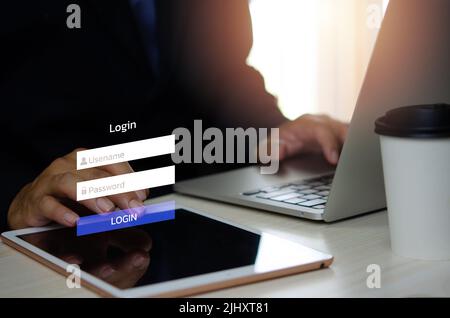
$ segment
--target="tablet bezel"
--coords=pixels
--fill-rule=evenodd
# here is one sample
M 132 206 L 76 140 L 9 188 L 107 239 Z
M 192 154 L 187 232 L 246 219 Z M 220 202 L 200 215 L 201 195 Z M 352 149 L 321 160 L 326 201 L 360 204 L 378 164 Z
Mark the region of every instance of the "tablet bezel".
M 302 244 L 285 239 L 279 238 L 285 241 L 298 245 L 309 250 L 310 258 L 300 264 L 266 272 L 258 272 L 254 269 L 256 264 L 205 274 L 188 277 L 165 282 L 125 289 L 118 288 L 84 271 L 81 271 L 81 285 L 90 289 L 102 296 L 113 297 L 173 297 L 188 296 L 216 290 L 265 280 L 300 273 L 330 266 L 333 261 L 333 256 L 304 246 Z M 66 271 L 68 263 L 40 249 L 20 238 L 19 236 L 58 229 L 64 227 L 59 225 L 53 225 L 42 227 L 21 229 L 2 233 L 1 237 L 4 243 L 14 248 L 66 277 L 72 273 Z M 176 209 L 182 209 L 259 235 L 269 235 L 275 237 L 275 235 L 261 231 L 212 215 L 184 206 L 176 204 Z

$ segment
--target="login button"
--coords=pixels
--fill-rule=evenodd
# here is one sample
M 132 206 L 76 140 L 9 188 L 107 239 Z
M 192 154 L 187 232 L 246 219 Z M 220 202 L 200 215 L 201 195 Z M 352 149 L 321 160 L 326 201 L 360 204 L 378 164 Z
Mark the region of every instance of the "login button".
M 117 211 L 105 214 L 80 217 L 77 223 L 77 236 L 81 236 L 96 233 L 136 226 L 151 223 L 171 220 L 175 219 L 175 201 L 169 201 L 167 202 L 159 203 L 150 205 L 146 205 L 138 210 L 134 209 Z

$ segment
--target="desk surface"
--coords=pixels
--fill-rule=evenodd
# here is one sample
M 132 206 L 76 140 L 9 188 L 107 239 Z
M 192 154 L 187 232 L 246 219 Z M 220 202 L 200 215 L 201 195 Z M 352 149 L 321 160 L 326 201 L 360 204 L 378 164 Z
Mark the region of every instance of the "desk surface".
M 179 195 L 169 195 L 151 201 L 154 202 L 173 199 L 182 205 L 210 213 L 235 222 L 299 242 L 305 245 L 335 255 L 335 260 L 331 268 L 204 294 L 199 296 L 216 297 L 389 297 L 450 296 L 450 261 L 431 262 L 411 260 L 397 256 L 390 251 L 386 212 L 378 212 L 331 224 L 301 220 L 286 216 Z M 7 246 L 0 242 L 0 297 L 97 297 L 94 293 L 84 288 L 76 289 L 67 289 L 65 282 L 65 278 Z M 366 271 L 368 264 L 378 264 L 381 268 L 381 289 L 369 289 L 365 283 L 369 274 Z

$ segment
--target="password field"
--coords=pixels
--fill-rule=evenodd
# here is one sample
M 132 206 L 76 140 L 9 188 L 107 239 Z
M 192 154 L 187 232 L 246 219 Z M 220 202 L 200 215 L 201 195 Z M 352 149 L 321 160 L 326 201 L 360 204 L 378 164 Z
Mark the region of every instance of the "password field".
M 123 193 L 158 187 L 175 183 L 175 165 L 165 167 L 126 174 L 92 180 L 80 182 L 77 183 L 77 201 L 79 201 L 101 197 Z

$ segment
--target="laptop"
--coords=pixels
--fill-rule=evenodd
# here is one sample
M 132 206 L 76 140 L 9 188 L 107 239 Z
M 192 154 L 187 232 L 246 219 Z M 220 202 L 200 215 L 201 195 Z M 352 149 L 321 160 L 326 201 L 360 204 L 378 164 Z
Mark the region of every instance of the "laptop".
M 259 167 L 253 166 L 213 175 L 177 182 L 174 188 L 176 192 L 308 219 L 330 222 L 386 208 L 386 202 L 381 157 L 378 137 L 374 132 L 374 121 L 391 109 L 408 105 L 438 103 L 450 103 L 450 0 L 391 0 L 387 9 L 357 102 L 347 137 L 337 167 L 330 167 L 322 157 L 305 156 L 281 163 L 279 172 L 275 175 L 261 175 Z

